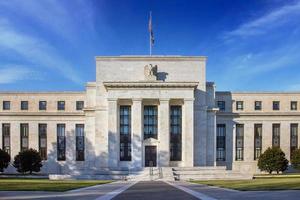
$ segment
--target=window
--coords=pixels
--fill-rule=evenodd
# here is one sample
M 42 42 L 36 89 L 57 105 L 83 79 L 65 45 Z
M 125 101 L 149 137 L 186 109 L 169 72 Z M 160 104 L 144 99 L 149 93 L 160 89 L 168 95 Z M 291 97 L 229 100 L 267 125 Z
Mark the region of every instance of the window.
M 298 147 L 298 124 L 290 124 L 290 157 L 292 158 L 294 152 Z
M 131 107 L 129 106 L 120 106 L 120 161 L 131 161 Z
M 85 148 L 84 135 L 84 125 L 82 124 L 76 124 L 75 133 L 76 131 L 76 161 L 84 161 L 84 152 Z
M 280 124 L 273 124 L 272 127 L 272 146 L 275 147 L 280 147 Z
M 76 101 L 76 110 L 83 110 L 84 105 L 84 101 Z
M 217 105 L 220 111 L 225 111 L 225 101 L 219 101 L 218 100 Z
M 57 104 L 57 110 L 65 110 L 65 101 L 58 101 Z
M 57 159 L 58 161 L 62 161 L 66 160 L 66 153 L 65 155 L 66 149 L 66 145 L 65 128 L 65 124 L 57 124 Z
M 39 124 L 39 152 L 42 159 L 43 160 L 47 160 L 47 124 Z
M 20 127 L 20 135 L 21 141 L 20 139 L 21 143 L 21 151 L 27 150 L 29 146 L 28 141 L 29 143 L 28 137 L 29 139 L 29 128 L 28 124 L 21 124 Z
M 255 101 L 255 110 L 262 110 L 262 102 L 260 101 Z
M 241 161 L 243 160 L 244 152 L 244 125 L 242 124 L 236 124 L 236 159 L 237 161 Z
M 224 124 L 217 124 L 217 139 L 216 143 L 217 147 L 217 155 L 216 157 L 217 161 L 225 161 L 226 155 L 226 125 Z
M 3 110 L 10 110 L 10 101 L 3 101 Z
M 182 159 L 182 107 L 180 106 L 171 106 L 170 109 L 170 160 L 173 161 L 181 161 Z
M 262 124 L 254 124 L 254 160 L 257 160 L 261 154 L 262 152 Z
M 280 110 L 280 102 L 278 101 L 273 101 L 273 110 Z
M 28 110 L 28 101 L 21 101 L 21 110 Z
M 157 139 L 157 106 L 144 106 L 144 139 L 151 138 L 153 138 Z
M 297 110 L 297 101 L 291 101 L 291 110 Z
M 243 101 L 236 101 L 236 110 L 243 110 Z
M 3 145 L 2 149 L 9 154 L 10 154 L 11 149 L 10 140 L 10 124 L 6 123 L 5 123 L 3 124 L 2 125 L 2 140 L 3 138 L 2 147 Z
M 39 101 L 39 110 L 46 110 L 47 108 L 47 102 L 45 101 Z

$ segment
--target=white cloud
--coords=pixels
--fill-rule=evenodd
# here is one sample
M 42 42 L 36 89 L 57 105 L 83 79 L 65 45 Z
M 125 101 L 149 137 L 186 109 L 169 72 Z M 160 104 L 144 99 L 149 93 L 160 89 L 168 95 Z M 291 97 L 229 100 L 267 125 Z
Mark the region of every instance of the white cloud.
M 0 48 L 6 48 L 13 51 L 23 58 L 28 62 L 31 62 L 36 65 L 47 68 L 56 70 L 59 74 L 76 83 L 80 84 L 83 82 L 80 77 L 76 71 L 70 63 L 66 61 L 57 53 L 57 49 L 53 46 L 44 40 L 31 36 L 25 34 L 17 31 L 14 27 L 8 20 L 4 19 L 0 20 Z
M 231 38 L 237 36 L 243 37 L 257 35 L 266 33 L 269 30 L 276 27 L 283 25 L 291 20 L 295 20 L 295 21 L 299 22 L 300 12 L 300 1 L 297 1 L 296 3 L 289 5 L 284 6 L 260 17 L 251 21 L 248 22 L 241 25 L 236 29 L 229 32 L 225 33 L 225 38 Z
M 16 81 L 27 80 L 40 79 L 40 77 L 36 71 L 31 70 L 31 69 L 20 66 L 5 66 L 0 68 L 0 84 L 4 84 L 13 83 L 18 82 Z

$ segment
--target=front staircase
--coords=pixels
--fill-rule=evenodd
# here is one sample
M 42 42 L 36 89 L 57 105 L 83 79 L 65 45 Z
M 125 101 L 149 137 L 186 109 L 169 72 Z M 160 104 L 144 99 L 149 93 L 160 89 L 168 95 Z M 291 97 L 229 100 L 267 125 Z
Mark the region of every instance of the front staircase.
M 147 167 L 142 169 L 138 171 L 124 170 L 106 170 L 98 171 L 92 174 L 83 174 L 73 175 L 57 174 L 49 175 L 49 179 L 55 180 L 68 179 L 84 179 L 107 180 L 119 180 L 142 181 L 146 181 L 165 180 L 169 181 L 194 180 L 213 180 L 220 179 L 233 180 L 252 179 L 253 175 L 251 174 L 246 174 L 238 172 L 239 171 L 226 170 L 226 167 L 220 166 L 213 166 L 211 167 Z

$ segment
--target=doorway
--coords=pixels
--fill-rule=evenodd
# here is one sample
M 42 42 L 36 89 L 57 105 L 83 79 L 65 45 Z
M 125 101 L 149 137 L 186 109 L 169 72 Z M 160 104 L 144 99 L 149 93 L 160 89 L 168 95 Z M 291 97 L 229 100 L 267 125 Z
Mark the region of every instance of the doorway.
M 157 147 L 155 146 L 145 146 L 145 167 L 156 167 L 157 165 Z

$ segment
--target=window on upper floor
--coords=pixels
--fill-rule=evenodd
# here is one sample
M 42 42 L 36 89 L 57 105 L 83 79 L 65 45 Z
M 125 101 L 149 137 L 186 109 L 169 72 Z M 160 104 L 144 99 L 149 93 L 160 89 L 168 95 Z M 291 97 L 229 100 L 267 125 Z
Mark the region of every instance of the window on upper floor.
M 217 101 L 217 105 L 220 111 L 225 111 L 225 101 Z
M 293 110 L 297 110 L 297 101 L 291 101 L 291 108 L 289 109 Z
M 76 110 L 83 110 L 84 105 L 84 101 L 76 101 Z
M 65 101 L 58 101 L 57 104 L 57 110 L 65 110 Z
M 273 110 L 280 110 L 280 102 L 278 101 L 273 101 Z
M 255 101 L 255 106 L 254 104 L 255 110 L 262 110 L 262 101 Z
M 46 110 L 47 108 L 47 102 L 45 101 L 39 101 L 39 110 Z
M 21 101 L 21 110 L 28 110 L 28 101 Z
M 10 110 L 10 101 L 3 101 L 3 110 Z
M 236 110 L 243 110 L 243 101 L 236 101 Z

